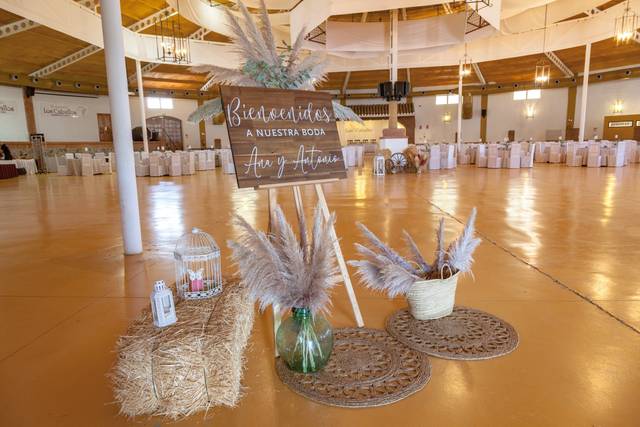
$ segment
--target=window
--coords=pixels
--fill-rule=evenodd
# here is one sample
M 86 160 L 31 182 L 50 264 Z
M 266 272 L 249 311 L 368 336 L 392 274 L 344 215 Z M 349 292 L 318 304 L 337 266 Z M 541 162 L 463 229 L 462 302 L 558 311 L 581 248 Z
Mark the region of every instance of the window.
M 515 91 L 513 94 L 513 99 L 516 100 L 526 100 L 527 98 L 527 91 Z
M 534 90 L 529 90 L 517 91 L 513 92 L 513 99 L 517 101 L 518 100 L 525 100 L 540 99 L 541 97 L 541 90 L 539 89 L 532 89 Z
M 446 95 L 436 95 L 436 105 L 458 104 L 459 98 L 457 94 L 450 94 Z
M 173 109 L 173 99 L 171 98 L 160 98 L 160 108 L 163 109 Z
M 152 109 L 173 109 L 173 100 L 174 99 L 170 98 L 147 97 L 147 108 Z
M 541 90 L 539 89 L 536 89 L 532 90 L 528 90 L 527 93 L 527 99 L 540 99 L 541 97 Z

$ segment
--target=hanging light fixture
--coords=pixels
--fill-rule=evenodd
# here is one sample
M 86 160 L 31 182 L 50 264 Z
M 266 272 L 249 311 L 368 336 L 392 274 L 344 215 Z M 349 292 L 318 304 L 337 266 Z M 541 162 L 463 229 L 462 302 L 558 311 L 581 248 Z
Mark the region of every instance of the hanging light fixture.
M 472 9 L 476 11 L 476 12 L 487 7 L 492 7 L 493 5 L 492 1 L 490 0 L 465 0 L 466 4 Z
M 461 60 L 461 71 L 460 71 L 462 78 L 464 78 L 470 76 L 472 72 L 472 61 L 471 57 L 467 54 L 467 45 L 465 42 L 465 53 L 462 59 Z
M 181 28 L 180 6 L 178 0 L 176 8 L 177 12 L 175 21 L 170 19 L 172 15 L 167 15 L 159 19 L 154 25 L 157 54 L 157 59 L 166 63 L 183 64 L 191 62 L 189 38 L 183 36 Z
M 640 25 L 639 19 L 637 14 L 631 10 L 629 0 L 627 0 L 625 10 L 622 16 L 615 19 L 615 37 L 617 45 L 628 43 L 635 38 L 636 30 Z
M 535 70 L 535 75 L 534 82 L 537 87 L 541 87 L 546 85 L 550 79 L 550 64 L 546 60 L 542 59 L 537 62 Z M 543 35 L 543 40 L 542 53 L 544 54 L 546 51 L 546 38 L 548 10 L 548 4 L 545 8 L 545 15 Z

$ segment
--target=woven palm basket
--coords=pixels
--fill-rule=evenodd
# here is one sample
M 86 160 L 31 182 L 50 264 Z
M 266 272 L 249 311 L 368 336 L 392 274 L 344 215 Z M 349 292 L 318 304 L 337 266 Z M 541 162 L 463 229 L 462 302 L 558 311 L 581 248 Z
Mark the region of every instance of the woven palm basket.
M 239 402 L 244 360 L 244 351 L 252 328 L 254 308 L 247 295 L 246 289 L 241 284 L 226 282 L 221 295 L 216 298 L 200 300 L 178 301 L 176 305 L 177 323 L 164 328 L 156 328 L 153 324 L 152 315 L 149 309 L 145 310 L 138 319 L 131 324 L 127 332 L 117 341 L 116 350 L 118 354 L 116 363 L 110 374 L 113 384 L 115 400 L 120 406 L 120 413 L 130 417 L 142 415 L 157 415 L 177 419 L 221 405 L 233 407 Z
M 459 272 L 445 279 L 439 279 L 416 281 L 412 286 L 406 296 L 409 306 L 409 310 L 412 316 L 418 320 L 427 320 L 436 319 L 447 316 L 452 313 L 454 307 L 457 282 L 460 273 Z

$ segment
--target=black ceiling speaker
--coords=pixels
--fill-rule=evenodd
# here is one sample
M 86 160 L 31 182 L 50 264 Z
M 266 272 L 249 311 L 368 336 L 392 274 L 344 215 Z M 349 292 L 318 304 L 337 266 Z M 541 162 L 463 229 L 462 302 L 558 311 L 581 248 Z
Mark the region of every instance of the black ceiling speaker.
M 410 86 L 409 82 L 405 81 L 398 81 L 394 82 L 386 81 L 388 82 L 379 83 L 378 90 L 378 95 L 384 98 L 388 101 L 393 101 L 391 100 L 399 101 L 408 95 L 410 91 Z
M 401 100 L 401 99 L 406 97 L 410 92 L 410 83 L 407 81 L 396 81 L 394 85 L 394 96 L 397 101 Z
M 378 89 L 378 95 L 383 98 L 384 98 L 388 101 L 392 99 L 393 97 L 393 89 L 392 82 L 388 81 L 386 82 L 380 83 Z
M 35 88 L 30 86 L 26 86 L 28 87 L 25 87 L 25 95 L 28 99 L 29 98 L 35 95 Z

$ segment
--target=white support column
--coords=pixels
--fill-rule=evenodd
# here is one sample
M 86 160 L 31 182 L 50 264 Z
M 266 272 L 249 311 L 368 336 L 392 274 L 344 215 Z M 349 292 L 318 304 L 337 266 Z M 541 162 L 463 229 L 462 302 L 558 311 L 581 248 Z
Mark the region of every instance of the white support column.
M 459 64 L 459 69 L 458 92 L 458 100 L 457 123 L 457 142 L 458 152 L 460 152 L 462 147 L 462 118 L 463 96 L 463 64 L 462 59 Z
M 588 97 L 588 90 L 589 78 L 590 66 L 591 46 L 591 42 L 586 45 L 585 59 L 582 90 L 581 95 L 581 108 L 580 119 L 579 138 L 579 142 L 584 142 L 586 123 L 586 117 Z
M 398 75 L 398 57 L 397 59 L 398 51 L 398 9 L 393 9 L 391 17 L 391 40 L 390 63 L 390 79 L 392 83 L 392 90 L 394 90 Z M 398 113 L 398 101 L 394 100 L 389 101 L 389 128 L 393 129 L 397 129 Z
M 136 66 L 136 70 L 138 91 L 139 103 L 143 141 L 144 152 L 149 153 L 148 138 L 147 134 L 146 119 L 145 102 L 144 95 L 142 73 L 139 59 L 135 61 Z
M 125 63 L 124 46 L 121 22 L 121 15 L 120 0 L 101 1 L 102 28 L 109 95 L 110 110 L 112 119 L 113 139 L 117 165 L 117 175 L 124 248 L 125 255 L 138 254 L 143 251 L 134 160 L 127 78 Z

